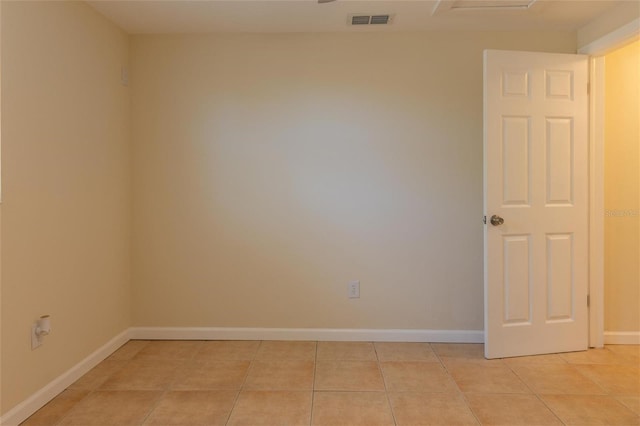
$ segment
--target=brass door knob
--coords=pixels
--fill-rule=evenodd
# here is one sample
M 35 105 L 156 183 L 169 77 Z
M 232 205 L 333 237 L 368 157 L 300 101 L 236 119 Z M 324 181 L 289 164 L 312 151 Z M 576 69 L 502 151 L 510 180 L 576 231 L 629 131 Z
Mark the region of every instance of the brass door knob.
M 497 215 L 493 215 L 490 219 L 490 223 L 494 226 L 498 226 L 503 224 L 504 223 L 504 219 L 501 217 Z

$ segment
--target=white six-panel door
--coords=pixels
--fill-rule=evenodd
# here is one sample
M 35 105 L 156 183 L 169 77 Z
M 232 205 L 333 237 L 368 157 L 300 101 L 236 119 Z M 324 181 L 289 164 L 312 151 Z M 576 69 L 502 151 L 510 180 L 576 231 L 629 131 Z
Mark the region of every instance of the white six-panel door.
M 500 51 L 487 50 L 484 59 L 484 195 L 486 222 L 485 231 L 485 357 L 490 358 L 585 350 L 588 345 L 588 310 L 587 305 L 588 283 L 588 122 L 588 61 L 586 56 L 577 55 Z

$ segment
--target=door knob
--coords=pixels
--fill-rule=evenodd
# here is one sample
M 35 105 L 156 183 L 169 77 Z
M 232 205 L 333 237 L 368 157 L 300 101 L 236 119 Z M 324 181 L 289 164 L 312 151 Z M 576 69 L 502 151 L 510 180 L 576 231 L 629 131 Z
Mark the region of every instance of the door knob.
M 490 219 L 490 223 L 494 226 L 498 226 L 503 224 L 504 223 L 504 219 L 501 217 L 497 215 L 493 215 Z

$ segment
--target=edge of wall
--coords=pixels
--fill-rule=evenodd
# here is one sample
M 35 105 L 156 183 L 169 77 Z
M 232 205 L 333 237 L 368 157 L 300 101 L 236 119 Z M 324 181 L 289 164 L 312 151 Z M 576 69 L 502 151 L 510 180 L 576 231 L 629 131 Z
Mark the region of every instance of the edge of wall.
M 130 331 L 130 339 L 161 340 L 302 340 L 325 341 L 374 341 L 407 342 L 477 343 L 484 343 L 484 330 L 435 330 L 391 329 L 337 329 L 293 328 L 254 328 L 178 327 L 132 327 Z
M 607 344 L 633 345 L 640 345 L 640 331 L 626 332 L 622 332 L 604 331 L 604 343 Z
M 607 34 L 583 46 L 579 47 L 578 52 L 579 54 L 602 55 L 622 44 L 629 42 L 636 38 L 640 29 L 640 18 L 637 18 L 619 28 L 614 30 Z
M 130 329 L 126 329 L 78 363 L 10 410 L 0 418 L 0 425 L 12 426 L 18 425 L 42 407 L 67 388 L 94 367 L 114 352 L 130 339 Z

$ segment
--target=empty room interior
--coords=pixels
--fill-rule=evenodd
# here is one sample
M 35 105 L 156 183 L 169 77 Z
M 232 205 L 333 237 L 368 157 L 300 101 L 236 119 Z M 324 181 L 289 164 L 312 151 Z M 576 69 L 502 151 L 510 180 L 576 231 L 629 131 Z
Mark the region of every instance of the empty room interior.
M 4 425 L 259 425 L 640 424 L 640 3 L 635 1 L 485 0 L 356 1 L 340 0 L 178 1 L 1 1 L 0 423 Z M 555 112 L 525 112 L 530 102 L 553 106 Z

